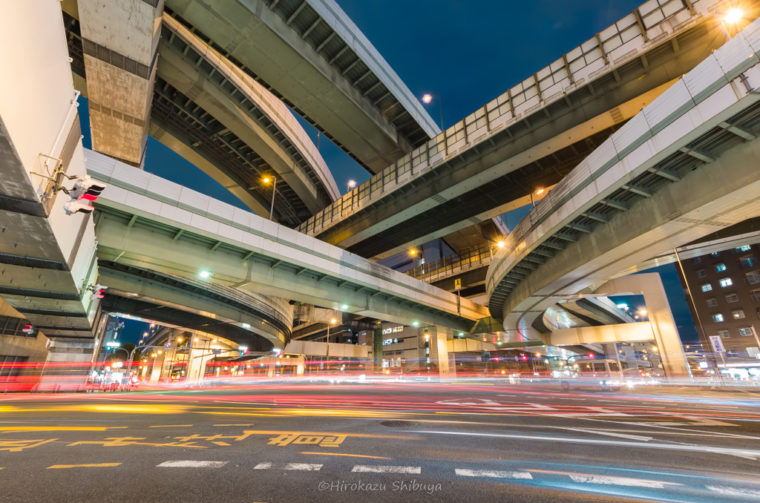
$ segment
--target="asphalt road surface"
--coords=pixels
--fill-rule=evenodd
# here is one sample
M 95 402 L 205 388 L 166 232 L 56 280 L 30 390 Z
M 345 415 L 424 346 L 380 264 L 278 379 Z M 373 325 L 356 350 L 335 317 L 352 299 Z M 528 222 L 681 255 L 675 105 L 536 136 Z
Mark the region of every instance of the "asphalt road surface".
M 510 385 L 497 382 L 423 383 L 310 382 L 306 381 L 201 389 L 181 389 L 112 393 L 0 395 L 0 502 L 142 502 L 483 501 L 548 502 L 639 501 L 760 501 L 760 393 L 657 388 L 619 392 L 573 390 L 567 393 L 550 386 Z

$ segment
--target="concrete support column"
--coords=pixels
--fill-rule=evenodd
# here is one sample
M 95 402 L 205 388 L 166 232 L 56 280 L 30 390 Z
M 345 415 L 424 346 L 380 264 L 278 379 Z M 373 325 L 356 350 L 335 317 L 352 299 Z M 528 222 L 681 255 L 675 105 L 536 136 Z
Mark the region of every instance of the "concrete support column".
M 372 345 L 373 349 L 374 371 L 378 373 L 382 373 L 383 347 L 383 336 L 382 332 L 383 330 L 381 322 L 377 322 L 374 329 L 373 334 Z
M 40 380 L 38 391 L 74 391 L 83 389 L 90 370 L 90 362 L 96 345 L 92 339 L 77 340 L 73 339 L 50 339 L 47 344 L 48 352 L 43 373 Z M 77 363 L 80 365 L 56 365 L 61 363 Z
M 440 377 L 450 377 L 456 374 L 455 364 L 453 360 L 453 353 L 449 354 L 447 341 L 449 337 L 448 329 L 438 326 L 425 330 L 429 337 L 430 359 L 431 363 L 437 365 Z
M 149 124 L 164 0 L 79 0 L 78 5 L 86 74 L 93 148 L 98 151 L 121 160 L 134 166 L 142 166 Z
M 648 313 L 652 333 L 657 345 L 665 373 L 668 378 L 690 376 L 690 371 L 683 350 L 681 342 L 660 275 L 656 273 L 648 273 L 627 276 L 608 281 L 594 292 L 609 295 L 617 295 L 629 293 L 643 295 Z

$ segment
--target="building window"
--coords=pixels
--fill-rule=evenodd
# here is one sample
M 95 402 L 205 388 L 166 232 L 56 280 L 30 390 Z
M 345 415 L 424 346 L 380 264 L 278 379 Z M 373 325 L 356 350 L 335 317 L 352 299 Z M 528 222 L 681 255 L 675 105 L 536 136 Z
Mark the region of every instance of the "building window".
M 751 285 L 760 284 L 760 272 L 756 271 L 755 271 L 745 274 L 747 282 Z
M 739 335 L 742 336 L 753 336 L 753 334 L 751 328 L 752 327 L 741 327 L 743 328 L 739 328 Z
M 707 272 L 705 269 L 701 269 L 697 271 L 697 277 L 700 278 L 704 278 L 707 276 Z
M 739 301 L 738 295 L 735 293 L 730 293 L 732 294 L 727 294 L 725 297 L 726 302 L 729 303 L 735 303 Z
M 726 266 L 724 263 L 720 263 L 715 266 L 715 268 L 717 272 L 721 272 L 726 270 Z
M 725 288 L 733 285 L 733 283 L 730 277 L 726 277 L 720 279 L 719 283 L 722 288 Z
M 749 256 L 744 256 L 739 259 L 741 268 L 745 269 L 753 267 L 757 265 L 757 261 L 753 255 L 747 255 Z
M 756 302 L 760 302 L 760 289 L 756 289 L 751 292 L 751 299 Z
M 712 287 L 710 283 L 706 283 L 706 284 L 701 285 L 701 291 L 703 292 L 707 292 L 712 290 Z
M 751 247 L 751 245 L 744 245 L 742 246 L 737 248 L 737 250 L 741 252 L 750 251 Z
M 720 254 L 720 252 L 718 251 L 714 251 L 716 252 L 712 252 L 711 255 L 714 256 L 719 256 Z
M 732 318 L 736 320 L 737 319 L 743 319 L 745 318 L 745 314 L 743 310 L 734 310 L 736 311 L 732 311 Z
M 717 314 L 712 315 L 712 319 L 716 322 L 722 322 L 724 321 L 724 317 L 721 313 L 717 313 Z
M 711 298 L 706 301 L 708 307 L 717 307 L 718 304 L 717 299 L 713 298 Z
M 702 260 L 702 258 L 700 257 L 695 257 L 697 258 L 693 258 L 692 261 L 693 264 L 700 264 Z
M 729 330 L 718 330 L 716 334 L 722 338 L 729 338 L 730 336 Z

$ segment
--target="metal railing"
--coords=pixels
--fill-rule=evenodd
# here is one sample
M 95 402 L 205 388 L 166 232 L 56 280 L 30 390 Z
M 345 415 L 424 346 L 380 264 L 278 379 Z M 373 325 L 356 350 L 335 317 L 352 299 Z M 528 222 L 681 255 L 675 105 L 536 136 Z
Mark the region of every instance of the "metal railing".
M 430 283 L 442 280 L 467 271 L 483 267 L 487 267 L 490 263 L 495 251 L 492 245 L 468 249 L 461 253 L 444 257 L 435 261 L 427 262 L 407 271 L 405 273 L 417 279 Z

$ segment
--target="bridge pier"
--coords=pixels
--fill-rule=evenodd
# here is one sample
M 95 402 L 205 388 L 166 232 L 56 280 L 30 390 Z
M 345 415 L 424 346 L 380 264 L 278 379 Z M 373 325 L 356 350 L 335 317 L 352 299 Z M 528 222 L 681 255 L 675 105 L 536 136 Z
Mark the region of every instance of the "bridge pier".
M 690 372 L 673 316 L 660 275 L 656 273 L 647 273 L 626 276 L 608 281 L 600 287 L 596 289 L 595 293 L 610 295 L 617 295 L 627 293 L 639 294 L 643 295 L 654 340 L 656 341 L 665 374 L 669 378 L 690 376 Z

